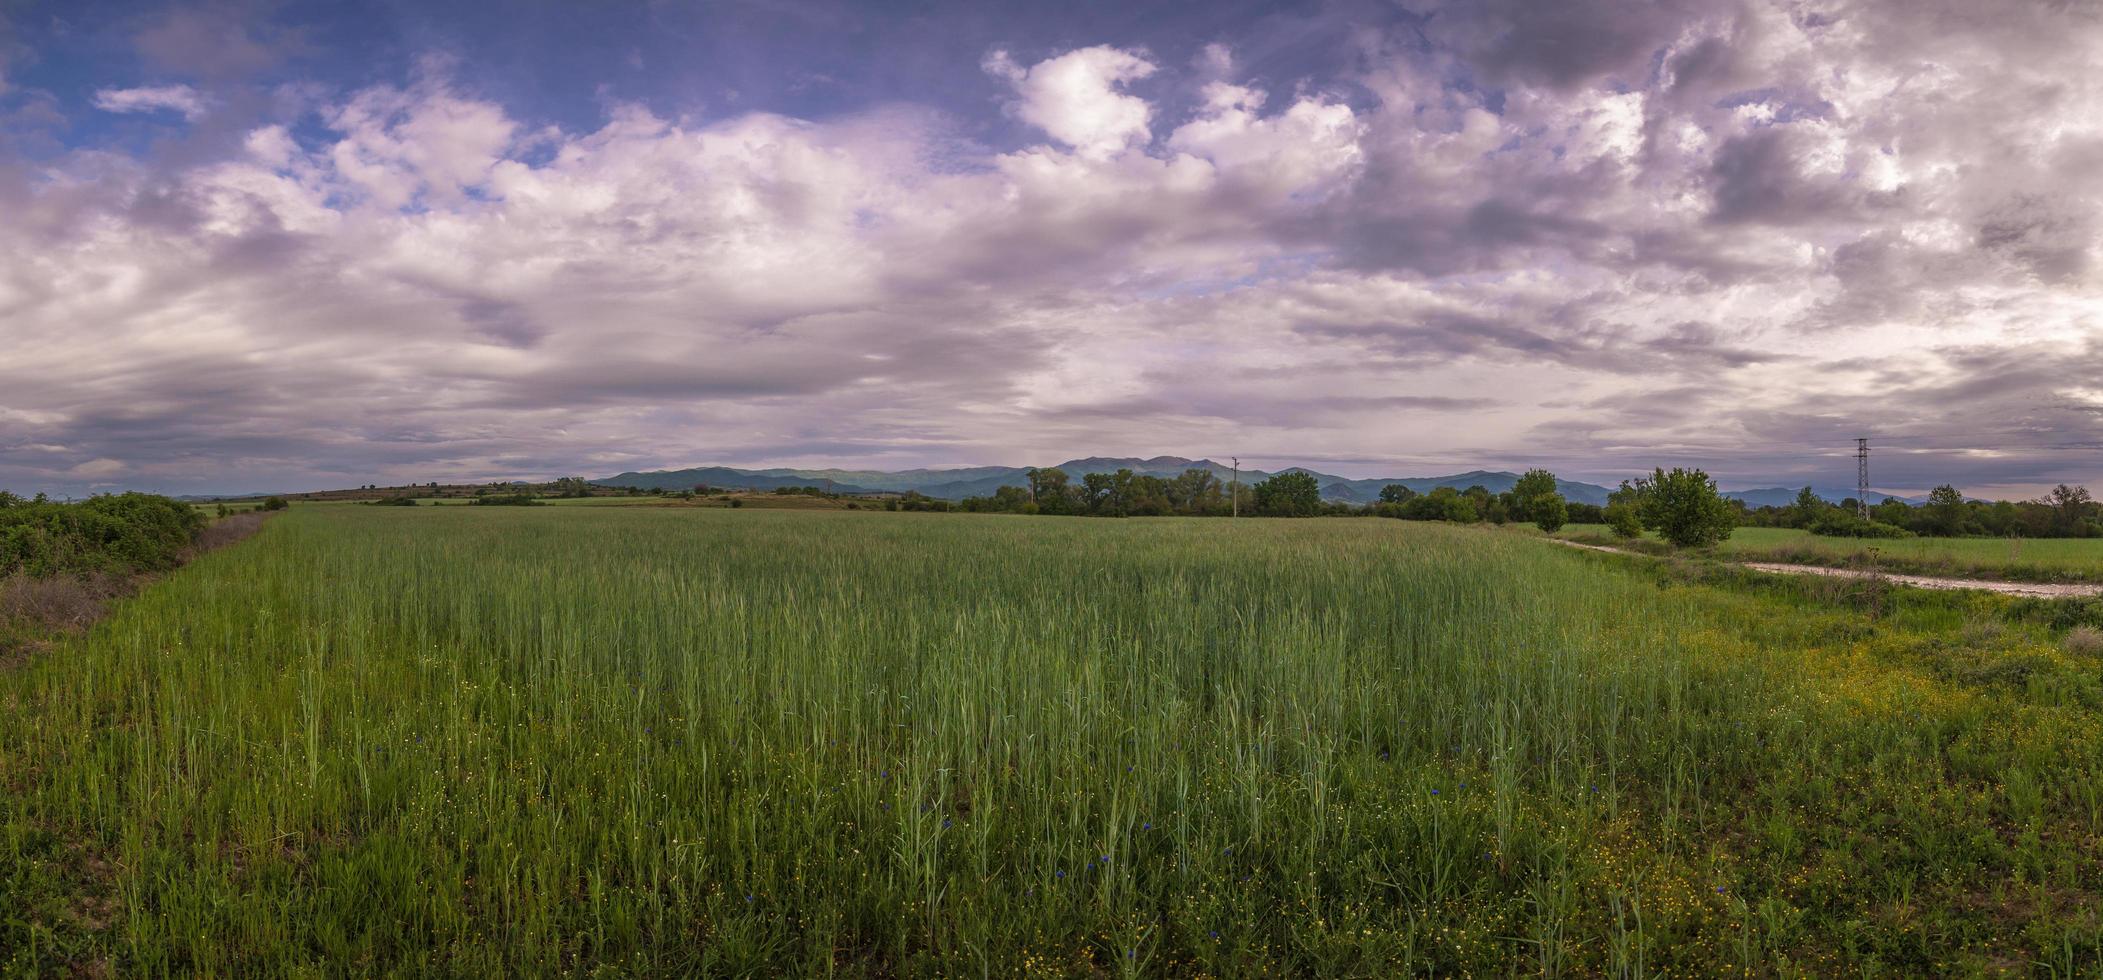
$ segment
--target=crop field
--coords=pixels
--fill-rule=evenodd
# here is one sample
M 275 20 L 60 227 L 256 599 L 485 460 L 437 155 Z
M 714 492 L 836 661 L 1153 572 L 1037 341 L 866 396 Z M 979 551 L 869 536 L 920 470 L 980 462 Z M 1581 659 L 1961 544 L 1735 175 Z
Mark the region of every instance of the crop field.
M 1862 539 L 1819 536 L 1801 529 L 1740 527 L 1717 550 L 1718 555 L 1735 560 L 1769 561 L 1837 567 L 1872 563 L 1889 571 L 1948 576 L 2042 582 L 2103 582 L 2103 539 L 2051 538 L 2022 539 L 1921 537 L 1897 539 Z M 1609 530 L 1603 525 L 1570 525 L 1562 532 L 1564 537 L 1609 538 Z
M 0 973 L 948 975 L 2092 975 L 2103 966 L 2103 662 L 2078 639 L 2098 610 L 1959 593 L 1877 593 L 1590 553 L 1486 529 L 1386 520 L 1075 519 L 700 508 L 295 506 L 244 543 L 208 554 L 150 587 L 95 628 L 0 676 Z

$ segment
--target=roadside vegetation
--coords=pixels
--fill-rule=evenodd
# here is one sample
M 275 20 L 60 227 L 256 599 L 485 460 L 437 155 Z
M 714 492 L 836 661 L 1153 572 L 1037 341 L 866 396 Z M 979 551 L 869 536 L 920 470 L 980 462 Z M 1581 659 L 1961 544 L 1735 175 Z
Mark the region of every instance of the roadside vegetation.
M 2103 605 L 1929 593 L 1553 548 L 1531 536 L 1404 521 L 1060 521 L 680 508 L 299 507 L 245 546 L 203 556 L 51 655 L 0 679 L 0 973 L 230 974 L 1203 975 L 2089 975 L 2103 952 Z
M 172 568 L 201 544 L 210 544 L 208 529 L 218 526 L 192 506 L 161 496 L 133 493 L 98 496 L 77 502 L 58 502 L 0 491 L 0 668 L 17 662 L 30 650 L 50 640 L 56 632 L 77 629 L 93 621 L 110 599 L 129 593 L 141 577 Z
M 1741 527 L 1710 553 L 1730 561 L 1753 561 L 1863 569 L 1954 578 L 2051 583 L 2103 582 L 2103 539 L 1949 538 L 1923 537 L 1867 540 L 1821 536 L 1804 529 Z M 1578 542 L 1657 554 L 1669 553 L 1672 549 L 1654 534 L 1633 540 L 1618 537 L 1605 525 L 1570 525 L 1557 536 Z

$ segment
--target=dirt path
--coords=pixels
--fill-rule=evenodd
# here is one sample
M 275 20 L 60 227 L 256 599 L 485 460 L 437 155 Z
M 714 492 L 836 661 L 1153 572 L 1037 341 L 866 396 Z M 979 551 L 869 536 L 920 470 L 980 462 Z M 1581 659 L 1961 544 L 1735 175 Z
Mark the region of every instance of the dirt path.
M 1950 590 L 1980 590 L 2012 595 L 2045 598 L 2089 597 L 2103 595 L 2103 584 L 2059 584 L 1947 578 L 1894 573 L 1880 573 L 1869 570 L 1761 562 L 1742 562 L 1744 567 L 1766 572 L 1784 574 L 1802 574 L 1851 578 L 1879 577 L 1893 582 L 1927 589 Z
M 1943 590 L 1979 590 L 2011 595 L 2042 598 L 2065 598 L 2103 596 L 2103 584 L 2057 584 L 1950 578 L 1879 572 L 1870 570 L 1767 562 L 1734 562 L 1747 568 L 1770 573 L 1852 578 L 1881 578 L 1893 582 L 1926 589 Z M 1641 554 L 1625 550 L 1549 537 L 1558 544 L 1581 549 L 1618 554 Z

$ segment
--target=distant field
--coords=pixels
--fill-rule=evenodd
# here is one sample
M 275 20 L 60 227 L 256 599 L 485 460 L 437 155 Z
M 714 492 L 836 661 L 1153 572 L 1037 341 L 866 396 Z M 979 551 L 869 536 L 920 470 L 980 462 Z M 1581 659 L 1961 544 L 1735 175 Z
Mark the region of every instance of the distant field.
M 1699 974 L 1944 976 L 1993 971 L 2091 973 L 2103 965 L 2103 674 L 2092 654 L 2060 652 L 2069 617 L 1985 595 L 1898 593 L 1862 610 L 1794 580 L 1680 580 L 1676 571 L 1481 529 L 1382 520 L 1101 520 L 700 508 L 296 506 L 246 543 L 210 554 L 151 588 L 92 631 L 0 680 L 0 973 L 228 974 L 1113 975 Z
M 1728 558 L 1835 566 L 1858 564 L 1873 559 L 1886 570 L 1924 574 L 2048 582 L 2103 582 L 2103 539 L 2004 539 L 1958 538 L 1857 539 L 1822 537 L 1800 529 L 1739 527 L 1717 552 Z M 1611 536 L 1606 525 L 1569 525 L 1560 535 L 1566 537 Z

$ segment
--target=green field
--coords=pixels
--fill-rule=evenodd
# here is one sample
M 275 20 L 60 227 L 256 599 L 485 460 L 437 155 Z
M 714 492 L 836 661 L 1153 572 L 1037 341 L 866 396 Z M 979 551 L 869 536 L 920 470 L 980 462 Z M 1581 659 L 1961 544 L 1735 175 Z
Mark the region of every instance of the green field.
M 1766 561 L 1839 567 L 1874 564 L 1888 571 L 1957 577 L 2040 582 L 2103 582 L 2103 539 L 2044 538 L 2030 539 L 1950 538 L 1859 539 L 1817 536 L 1801 529 L 1742 527 L 1716 549 L 1717 555 L 1736 560 Z M 1612 538 L 1605 525 L 1569 525 L 1560 536 L 1587 540 Z
M 93 630 L 0 677 L 0 973 L 174 974 L 1325 975 L 1461 974 L 2091 975 L 2103 964 L 2103 668 L 2062 639 L 2091 610 L 1959 593 L 1877 593 L 1589 553 L 1494 530 L 1375 520 L 1109 520 L 711 509 L 296 506 L 246 542 L 208 555 L 151 587 Z

